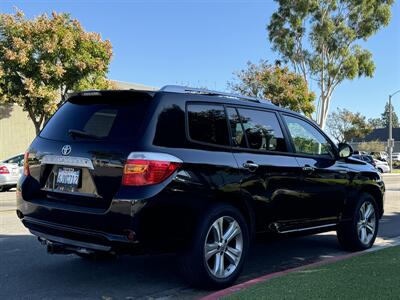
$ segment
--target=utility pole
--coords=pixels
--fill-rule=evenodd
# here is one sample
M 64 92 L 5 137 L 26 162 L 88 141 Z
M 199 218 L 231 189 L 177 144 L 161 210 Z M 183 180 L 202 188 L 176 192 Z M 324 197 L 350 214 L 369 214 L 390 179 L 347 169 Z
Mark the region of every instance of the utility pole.
M 393 146 L 392 143 L 392 126 L 393 128 L 392 119 L 392 106 L 391 101 L 392 95 L 389 95 L 389 126 L 388 143 L 389 161 L 390 173 L 392 173 L 392 166 L 393 168 L 392 159 Z
M 392 166 L 393 168 L 392 159 L 392 154 L 393 150 L 394 142 L 392 135 L 393 120 L 392 119 L 392 107 L 391 100 L 394 95 L 400 92 L 400 90 L 397 91 L 389 95 L 389 132 L 388 143 L 389 161 L 390 171 L 392 174 Z

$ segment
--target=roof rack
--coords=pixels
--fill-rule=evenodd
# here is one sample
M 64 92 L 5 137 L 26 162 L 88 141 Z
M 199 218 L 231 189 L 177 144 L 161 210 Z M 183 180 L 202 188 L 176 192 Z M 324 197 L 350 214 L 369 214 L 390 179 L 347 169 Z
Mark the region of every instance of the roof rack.
M 199 94 L 211 96 L 226 97 L 235 99 L 248 101 L 258 103 L 265 103 L 272 104 L 270 101 L 254 97 L 245 96 L 238 94 L 228 93 L 211 90 L 205 89 L 195 88 L 177 85 L 166 85 L 159 90 L 162 91 L 180 93 L 186 93 Z

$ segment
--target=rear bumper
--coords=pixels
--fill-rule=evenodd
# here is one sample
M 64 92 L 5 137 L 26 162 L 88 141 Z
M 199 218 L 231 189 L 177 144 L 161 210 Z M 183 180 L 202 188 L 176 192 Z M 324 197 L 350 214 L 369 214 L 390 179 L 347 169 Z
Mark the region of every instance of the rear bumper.
M 204 195 L 200 193 L 186 194 L 181 182 L 166 181 L 161 184 L 141 187 L 121 187 L 106 207 L 101 208 L 92 206 L 87 197 L 74 196 L 74 201 L 70 202 L 67 196 L 54 198 L 41 192 L 38 183 L 29 177 L 21 176 L 17 188 L 17 214 L 24 225 L 35 235 L 46 241 L 80 247 L 82 242 L 92 244 L 91 249 L 96 246 L 107 247 L 116 252 L 141 253 L 155 253 L 175 251 L 184 246 L 191 240 L 192 232 L 201 211 L 203 211 L 208 202 L 204 200 Z
M 112 200 L 110 207 L 106 210 L 94 208 L 81 207 L 53 202 L 46 199 L 24 200 L 19 190 L 17 193 L 17 214 L 24 226 L 30 230 L 33 234 L 44 240 L 76 247 L 80 247 L 94 250 L 107 251 L 114 250 L 120 252 L 127 251 L 132 252 L 139 248 L 141 244 L 136 233 L 138 224 L 137 217 L 138 209 L 136 201 L 126 200 Z
M 118 235 L 78 228 L 69 227 L 59 224 L 51 223 L 42 221 L 28 217 L 23 217 L 21 220 L 25 227 L 27 227 L 33 235 L 37 236 L 40 240 L 44 240 L 49 242 L 61 244 L 71 249 L 85 249 L 97 251 L 103 251 L 108 252 L 112 250 L 117 250 L 120 252 L 129 248 L 138 248 L 137 246 L 138 242 L 130 242 L 125 235 Z
M 0 175 L 0 186 L 16 186 L 19 178 L 19 176 L 5 175 L 1 174 L 3 175 Z

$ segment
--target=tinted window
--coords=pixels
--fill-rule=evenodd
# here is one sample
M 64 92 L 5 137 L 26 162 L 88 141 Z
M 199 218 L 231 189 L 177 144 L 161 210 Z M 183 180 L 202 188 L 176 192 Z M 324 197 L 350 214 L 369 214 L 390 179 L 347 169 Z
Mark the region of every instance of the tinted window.
M 175 104 L 165 106 L 160 112 L 157 118 L 157 122 L 156 131 L 153 142 L 156 145 L 167 147 L 184 147 L 184 142 L 186 141 L 185 122 L 185 111 L 179 106 Z
M 325 156 L 334 157 L 334 153 L 331 145 L 327 139 L 315 128 L 307 122 L 300 119 L 288 116 L 284 116 L 295 147 L 296 152 L 299 153 L 311 155 L 318 155 Z
M 141 133 L 140 127 L 143 120 L 149 103 L 148 99 L 145 95 L 125 94 L 116 93 L 114 94 L 109 93 L 108 96 L 81 96 L 72 98 L 61 107 L 49 121 L 40 134 L 41 137 L 57 140 L 86 139 L 95 139 L 115 141 L 120 140 L 133 140 L 137 135 Z M 70 130 L 78 131 L 85 134 L 75 134 L 71 136 Z
M 369 163 L 373 163 L 373 158 L 370 156 L 363 156 L 364 161 L 368 162 Z
M 283 134 L 276 116 L 275 114 L 270 112 L 247 109 L 238 109 L 238 111 L 245 135 L 247 140 L 247 147 L 252 149 L 268 151 L 286 151 L 286 145 Z M 241 147 L 246 146 L 246 144 L 243 138 L 243 134 L 242 127 L 237 124 L 238 117 L 233 114 L 230 117 L 233 137 L 236 141 L 236 145 Z
M 6 163 L 12 163 L 17 164 L 21 162 L 24 158 L 24 155 L 18 155 L 20 156 L 16 156 L 4 161 Z
M 227 108 L 228 117 L 230 122 L 232 137 L 232 143 L 233 145 L 238 147 L 247 148 L 247 143 L 242 124 L 241 123 L 239 115 L 236 109 L 234 108 L 229 108 L 231 107 Z
M 226 117 L 225 112 L 223 106 L 217 105 L 189 104 L 187 108 L 188 112 L 188 117 L 189 135 L 192 140 L 213 144 L 222 145 L 229 145 L 229 137 Z

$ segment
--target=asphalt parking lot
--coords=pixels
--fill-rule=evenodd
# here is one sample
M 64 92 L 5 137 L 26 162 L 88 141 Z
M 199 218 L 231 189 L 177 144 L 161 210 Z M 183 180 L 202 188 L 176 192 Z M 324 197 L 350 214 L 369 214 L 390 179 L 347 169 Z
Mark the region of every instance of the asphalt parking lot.
M 206 291 L 196 290 L 189 287 L 181 276 L 179 269 L 179 259 L 178 255 L 134 256 L 124 256 L 112 261 L 95 262 L 85 261 L 73 255 L 49 255 L 44 248 L 37 241 L 20 223 L 15 214 L 15 192 L 0 193 L 0 299 L 70 299 L 74 298 L 88 299 L 195 299 L 210 293 Z M 238 281 L 244 281 L 265 274 L 315 261 L 321 258 L 343 254 L 337 243 L 335 233 L 328 233 L 304 237 L 274 239 L 260 243 L 254 245 L 242 276 Z M 381 221 L 379 233 L 378 243 L 400 235 L 400 175 L 387 175 L 385 181 L 387 190 L 384 217 Z

